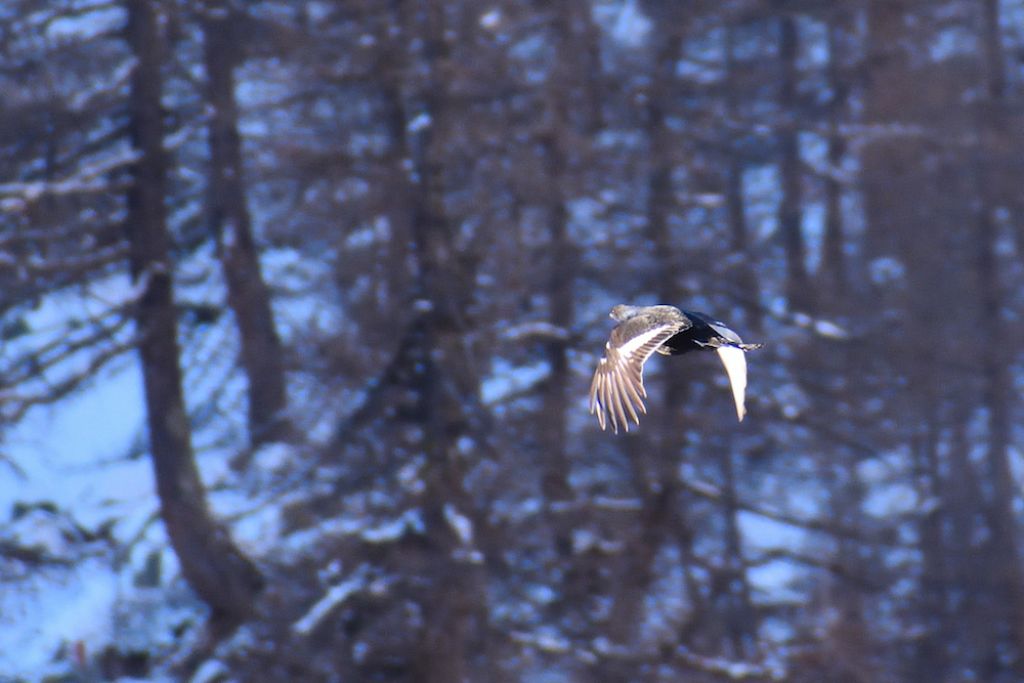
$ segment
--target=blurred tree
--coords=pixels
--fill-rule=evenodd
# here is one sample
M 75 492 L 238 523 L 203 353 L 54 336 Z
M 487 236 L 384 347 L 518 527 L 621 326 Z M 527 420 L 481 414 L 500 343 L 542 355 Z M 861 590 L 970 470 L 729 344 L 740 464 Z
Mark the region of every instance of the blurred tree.
M 133 148 L 137 153 L 128 194 L 125 228 L 130 248 L 129 260 L 133 282 L 140 292 L 135 314 L 147 409 L 147 425 L 162 518 L 188 583 L 210 608 L 215 629 L 232 628 L 251 613 L 252 598 L 262 589 L 262 578 L 256 566 L 235 547 L 227 531 L 211 517 L 192 450 L 190 427 L 183 396 L 177 337 L 177 313 L 172 296 L 173 267 L 170 257 L 171 247 L 165 213 L 167 160 L 164 150 L 164 114 L 161 104 L 162 39 L 157 6 L 149 0 L 126 0 L 127 17 L 126 38 L 137 61 L 130 80 L 129 129 Z
M 974 203 L 976 207 L 976 264 L 979 283 L 977 311 L 978 326 L 988 334 L 986 344 L 991 350 L 982 359 L 982 404 L 988 412 L 986 457 L 988 475 L 992 488 L 988 512 L 995 591 L 1006 596 L 1002 618 L 1006 620 L 1007 648 L 1015 652 L 1012 669 L 1016 676 L 1024 676 L 1024 569 L 1018 540 L 1020 529 L 1014 510 L 1015 487 L 1010 452 L 1012 437 L 1012 417 L 1016 395 L 1012 373 L 1015 350 L 1002 341 L 1011 335 L 1005 323 L 1005 277 L 999 256 L 1002 227 L 1000 216 L 1006 209 L 998 192 L 1001 161 L 1007 133 L 1006 71 L 998 1 L 985 0 L 979 13 L 977 43 L 983 47 L 978 70 L 984 76 L 984 93 L 978 104 L 975 158 L 973 162 L 977 192 Z M 993 661 L 986 675 L 997 676 L 1002 666 Z
M 271 310 L 270 294 L 262 275 L 247 202 L 234 73 L 244 47 L 242 12 L 231 3 L 221 0 L 208 0 L 200 11 L 203 34 L 203 59 L 206 72 L 206 100 L 208 104 L 208 136 L 210 172 L 207 213 L 211 231 L 215 238 L 227 288 L 227 299 L 237 323 L 241 360 L 248 382 L 248 424 L 251 443 L 255 446 L 285 437 L 287 432 L 284 353 Z
M 790 307 L 797 310 L 811 311 L 814 307 L 807 268 L 806 246 L 803 231 L 803 168 L 800 151 L 800 109 L 798 100 L 799 78 L 797 59 L 800 48 L 800 36 L 796 18 L 784 9 L 778 19 L 779 97 L 778 131 L 780 192 L 778 222 L 786 259 L 786 294 Z

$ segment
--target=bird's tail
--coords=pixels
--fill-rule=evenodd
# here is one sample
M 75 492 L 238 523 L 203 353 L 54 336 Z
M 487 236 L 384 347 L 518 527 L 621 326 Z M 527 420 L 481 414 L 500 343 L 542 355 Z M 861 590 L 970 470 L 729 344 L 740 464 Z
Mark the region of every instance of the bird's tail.
M 745 415 L 745 391 L 747 383 L 747 371 L 744 346 L 754 346 L 756 345 L 724 345 L 717 348 L 717 352 L 725 368 L 731 387 L 739 421 L 742 421 Z

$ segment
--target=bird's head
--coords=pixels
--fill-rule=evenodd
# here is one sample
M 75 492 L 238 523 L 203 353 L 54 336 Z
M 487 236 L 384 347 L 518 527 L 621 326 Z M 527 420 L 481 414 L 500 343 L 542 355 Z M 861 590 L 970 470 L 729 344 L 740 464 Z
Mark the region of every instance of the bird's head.
M 633 317 L 640 311 L 640 307 L 631 305 L 619 304 L 612 308 L 609 316 L 616 321 L 621 322 Z

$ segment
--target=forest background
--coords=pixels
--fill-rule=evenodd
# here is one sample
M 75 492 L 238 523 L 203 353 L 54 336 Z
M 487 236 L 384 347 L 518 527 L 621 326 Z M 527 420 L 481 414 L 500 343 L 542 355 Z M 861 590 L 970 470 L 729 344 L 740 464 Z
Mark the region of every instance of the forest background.
M 0 15 L 0 680 L 671 681 L 1014 681 L 1024 679 L 1024 589 L 1021 402 L 1024 295 L 1024 3 L 1019 0 L 318 0 L 7 0 Z M 627 436 L 602 432 L 587 411 L 587 384 L 611 325 L 606 312 L 617 303 L 672 303 L 713 314 L 765 349 L 750 354 L 749 416 L 739 425 L 715 356 L 652 360 L 648 368 L 649 416 Z

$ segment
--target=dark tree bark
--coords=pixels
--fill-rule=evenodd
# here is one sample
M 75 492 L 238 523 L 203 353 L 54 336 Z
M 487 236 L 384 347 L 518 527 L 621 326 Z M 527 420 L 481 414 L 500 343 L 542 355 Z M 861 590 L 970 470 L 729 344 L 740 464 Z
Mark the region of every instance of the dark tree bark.
M 988 438 L 986 458 L 992 491 L 989 512 L 992 556 L 996 594 L 1005 594 L 1006 620 L 1012 646 L 1016 652 L 1014 671 L 1019 676 L 1024 675 L 1024 568 L 1021 563 L 1018 526 L 1015 511 L 1016 488 L 1011 468 L 1012 412 L 1016 393 L 1012 368 L 1016 359 L 1011 346 L 1004 342 L 1008 337 L 1003 309 L 1005 297 L 1002 274 L 998 256 L 998 199 L 993 190 L 998 184 L 997 171 L 991 169 L 992 159 L 999 158 L 1006 138 L 1003 111 L 1006 79 L 997 0 L 984 0 L 981 42 L 986 46 L 983 58 L 987 97 L 981 110 L 979 138 L 982 142 L 976 161 L 979 206 L 977 230 L 977 270 L 979 281 L 978 326 L 987 332 L 986 353 L 982 354 L 983 401 L 988 410 Z M 995 604 L 1004 604 L 996 598 Z
M 828 164 L 825 180 L 825 229 L 821 270 L 829 292 L 836 301 L 845 300 L 848 288 L 847 260 L 845 253 L 845 236 L 842 200 L 844 192 L 843 184 L 837 176 L 847 152 L 846 139 L 839 126 L 845 118 L 850 87 L 843 73 L 843 46 L 849 22 L 844 11 L 840 10 L 830 22 L 828 28 L 829 63 L 827 69 L 831 93 L 827 123 L 829 128 L 827 160 Z
M 544 493 L 550 503 L 567 502 L 573 496 L 568 481 L 570 463 L 567 445 L 566 407 L 569 401 L 569 392 L 572 386 L 568 355 L 569 340 L 555 337 L 545 342 L 546 352 L 551 368 L 551 375 L 544 388 L 542 422 L 549 455 L 544 474 Z M 568 331 L 572 323 L 574 314 L 573 293 L 575 250 L 567 233 L 567 211 L 560 191 L 553 189 L 558 195 L 549 202 L 550 265 L 547 285 L 551 324 Z M 549 140 L 545 146 L 552 188 L 562 186 L 565 160 L 560 141 Z
M 747 564 L 742 545 L 739 514 L 735 459 L 727 446 L 718 457 L 723 479 L 723 513 L 725 526 L 725 554 L 722 564 L 725 572 L 723 590 L 726 600 L 724 615 L 726 631 L 731 642 L 733 656 L 745 658 L 756 655 L 758 651 L 757 636 L 758 620 L 752 598 L 746 568 Z
M 778 223 L 784 248 L 786 267 L 786 297 L 792 310 L 811 310 L 813 304 L 806 264 L 806 247 L 802 227 L 802 175 L 797 124 L 798 119 L 797 92 L 797 59 L 799 39 L 796 21 L 792 15 L 784 14 L 779 20 L 779 43 L 780 75 L 779 99 L 780 119 L 778 136 L 781 194 L 778 212 Z
M 494 678 L 485 650 L 488 645 L 487 606 L 483 567 L 458 556 L 465 541 L 456 535 L 449 517 L 453 510 L 474 519 L 473 502 L 465 493 L 463 460 L 456 447 L 459 437 L 470 432 L 470 406 L 475 405 L 478 385 L 465 344 L 474 277 L 465 253 L 460 253 L 454 243 L 454 228 L 445 206 L 446 142 L 451 71 L 451 52 L 444 3 L 430 3 L 425 8 L 400 7 L 401 20 L 407 33 L 405 44 L 400 46 L 412 58 L 421 58 L 424 78 L 411 97 L 420 115 L 429 116 L 429 124 L 409 133 L 410 113 L 398 89 L 394 90 L 393 114 L 403 131 L 393 130 L 395 140 L 406 146 L 400 156 L 411 164 L 413 181 L 408 189 L 411 251 L 416 268 L 416 295 L 427 310 L 422 313 L 417 346 L 420 354 L 413 386 L 424 431 L 423 446 L 427 462 L 424 473 L 425 487 L 418 500 L 423 516 L 429 553 L 423 578 L 428 588 L 419 595 L 424 620 L 412 658 L 413 679 L 427 683 L 442 683 L 474 679 L 473 672 L 482 666 Z
M 918 647 L 918 656 L 913 663 L 915 678 L 919 680 L 939 680 L 948 669 L 946 648 L 950 637 L 947 609 L 951 576 L 950 547 L 943 532 L 944 513 L 936 510 L 922 516 L 918 523 L 924 580 L 920 598 L 927 630 Z M 929 499 L 940 500 L 944 494 L 939 449 L 941 424 L 939 410 L 939 398 L 935 395 L 934 387 L 929 387 L 928 410 L 929 417 L 923 434 L 915 445 L 916 468 L 920 471 L 922 495 Z
M 979 242 L 978 269 L 982 282 L 979 317 L 984 328 L 988 330 L 987 353 L 983 355 L 984 404 L 988 410 L 988 440 L 986 450 L 987 473 L 992 490 L 988 513 L 991 538 L 989 542 L 992 556 L 993 590 L 1005 595 L 1005 602 L 996 600 L 1006 611 L 1006 618 L 1013 645 L 1018 653 L 1016 671 L 1020 676 L 1024 673 L 1024 615 L 1024 572 L 1021 565 L 1016 517 L 1014 512 L 1015 486 L 1010 461 L 1012 403 L 1015 392 L 1009 355 L 1003 351 L 1002 296 L 999 281 L 999 271 L 994 254 L 996 237 L 992 218 L 986 211 L 979 218 Z
M 262 275 L 249 212 L 246 204 L 244 171 L 239 130 L 239 115 L 235 94 L 234 70 L 239 56 L 238 18 L 229 4 L 221 0 L 208 0 L 202 14 L 204 60 L 207 76 L 207 100 L 210 111 L 208 142 L 210 153 L 210 171 L 208 201 L 208 222 L 215 239 L 227 287 L 228 303 L 234 314 L 239 336 L 241 362 L 248 380 L 248 418 L 250 441 L 254 447 L 266 442 L 283 439 L 288 433 L 284 355 L 273 317 L 269 290 Z
M 984 524 L 985 510 L 982 481 L 972 460 L 973 441 L 968 435 L 971 412 L 970 406 L 960 403 L 948 408 L 944 421 L 952 423 L 946 467 L 947 472 L 942 487 L 942 504 L 936 514 L 941 516 L 946 529 L 947 552 L 943 558 L 949 583 L 943 588 L 947 601 L 938 636 L 942 638 L 943 658 L 931 661 L 927 665 L 936 677 L 947 672 L 948 668 L 938 668 L 942 661 L 966 662 L 973 667 L 988 658 L 996 641 L 1001 620 L 993 618 L 991 596 L 992 583 L 986 579 L 992 572 L 988 557 L 979 549 L 978 539 Z M 931 552 L 942 551 L 941 546 Z
M 547 180 L 542 200 L 547 213 L 549 243 L 547 247 L 547 294 L 550 322 L 562 330 L 572 329 L 575 313 L 574 287 L 577 275 L 578 252 L 568 231 L 569 214 L 567 206 L 575 129 L 570 106 L 574 83 L 586 82 L 587 72 L 578 57 L 585 52 L 580 37 L 575 35 L 574 25 L 581 3 L 576 0 L 559 0 L 555 5 L 555 14 L 552 24 L 553 40 L 557 57 L 544 92 L 545 106 L 545 126 L 540 139 Z M 583 521 L 583 513 L 571 505 L 576 495 L 570 482 L 572 462 L 567 416 L 574 386 L 569 360 L 570 339 L 563 337 L 546 340 L 544 350 L 551 368 L 550 378 L 544 384 L 540 420 L 546 453 L 541 485 L 547 508 L 554 549 L 564 569 L 560 587 L 561 599 L 553 605 L 553 612 L 562 617 L 583 608 L 589 582 L 577 580 L 588 571 L 588 557 L 575 554 L 572 545 L 572 533 Z M 582 128 L 594 125 L 588 120 L 578 123 Z
M 895 124 L 914 125 L 920 109 L 919 97 L 908 97 L 915 80 L 910 53 L 920 42 L 908 34 L 908 8 L 906 2 L 889 0 L 868 0 L 866 11 L 865 70 L 867 74 L 863 95 L 865 123 L 883 126 Z M 898 139 L 891 142 L 866 144 L 860 155 L 864 170 L 858 178 L 868 217 L 863 246 L 867 259 L 906 254 L 908 259 L 915 256 L 905 243 L 913 233 L 906 224 L 910 215 L 920 220 L 911 206 L 902 210 L 895 199 L 905 203 L 922 204 L 921 191 L 916 182 L 920 175 L 907 171 L 922 166 L 920 145 L 913 140 Z
M 670 373 L 666 379 L 660 418 L 650 420 L 650 424 L 659 423 L 651 440 L 630 454 L 632 485 L 641 502 L 641 508 L 631 519 L 632 525 L 623 532 L 628 534 L 616 568 L 617 573 L 608 620 L 608 638 L 625 648 L 636 648 L 640 643 L 639 636 L 645 599 L 655 578 L 654 562 L 670 537 L 673 525 L 685 524 L 685 512 L 680 509 L 678 476 L 672 465 L 682 458 L 686 432 L 678 427 L 680 406 L 685 405 L 687 386 Z M 670 219 L 676 208 L 672 180 L 674 165 L 673 148 L 678 142 L 669 126 L 671 103 L 679 85 L 675 77 L 676 65 L 682 50 L 686 17 L 683 11 L 668 13 L 672 20 L 665 20 L 652 35 L 655 62 L 645 121 L 650 161 L 647 179 L 646 235 L 654 253 L 654 284 L 660 301 L 674 304 L 683 301 L 676 263 L 679 247 L 672 241 Z M 630 665 L 607 661 L 595 674 L 600 681 L 629 681 L 635 673 Z
M 722 147 L 726 155 L 724 177 L 724 191 L 731 250 L 741 259 L 736 267 L 736 282 L 741 304 L 746 314 L 746 322 L 755 335 L 763 330 L 763 317 L 759 299 L 760 287 L 756 271 L 756 265 L 750 245 L 750 233 L 747 219 L 743 180 L 745 165 L 741 149 L 734 141 L 736 131 L 739 127 L 739 98 L 743 95 L 739 91 L 736 75 L 738 67 L 735 56 L 735 29 L 729 26 L 725 30 L 725 52 L 726 86 L 725 97 L 726 120 L 722 130 Z
M 192 451 L 190 427 L 183 398 L 170 256 L 171 242 L 166 220 L 165 198 L 167 161 L 163 147 L 164 130 L 161 103 L 161 40 L 155 3 L 145 0 L 128 0 L 126 37 L 137 62 L 131 78 L 129 124 L 132 144 L 139 157 L 133 168 L 125 227 L 130 247 L 130 271 L 141 294 L 135 313 L 139 337 L 138 345 L 143 374 L 150 445 L 162 518 L 187 582 L 211 610 L 214 625 L 226 625 L 237 623 L 250 613 L 252 599 L 262 587 L 262 577 L 252 562 L 237 549 L 225 529 L 211 517 Z

